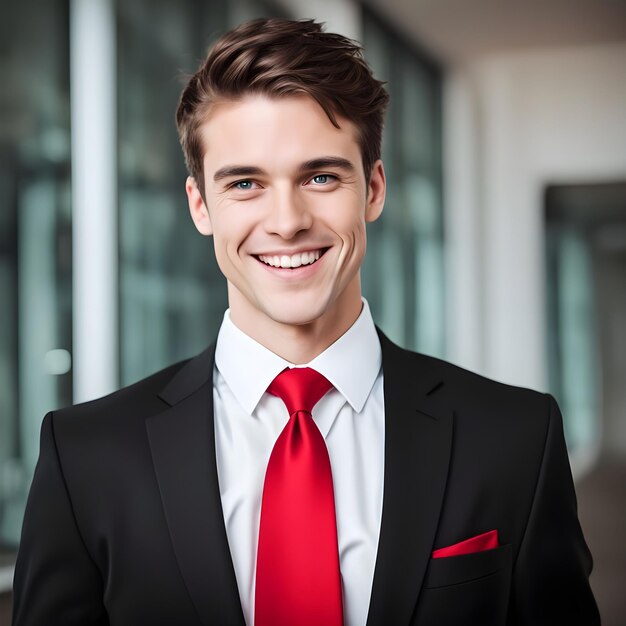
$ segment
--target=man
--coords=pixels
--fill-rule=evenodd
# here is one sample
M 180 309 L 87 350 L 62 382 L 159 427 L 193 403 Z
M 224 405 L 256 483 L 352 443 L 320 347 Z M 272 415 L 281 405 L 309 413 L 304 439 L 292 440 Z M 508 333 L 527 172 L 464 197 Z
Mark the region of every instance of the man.
M 359 271 L 365 252 L 366 224 L 379 218 L 385 198 L 385 177 L 380 155 L 382 121 L 388 95 L 364 62 L 357 45 L 311 21 L 261 20 L 242 25 L 219 40 L 182 94 L 176 118 L 190 174 L 186 188 L 192 218 L 200 233 L 212 236 L 217 260 L 228 284 L 229 306 L 215 345 L 194 359 L 171 367 L 106 398 L 47 415 L 42 427 L 41 452 L 28 503 L 15 578 L 15 624 L 220 625 L 512 625 L 599 624 L 598 613 L 587 581 L 592 563 L 577 520 L 576 503 L 558 409 L 552 397 L 495 383 L 438 360 L 400 349 L 375 328 L 361 292 Z

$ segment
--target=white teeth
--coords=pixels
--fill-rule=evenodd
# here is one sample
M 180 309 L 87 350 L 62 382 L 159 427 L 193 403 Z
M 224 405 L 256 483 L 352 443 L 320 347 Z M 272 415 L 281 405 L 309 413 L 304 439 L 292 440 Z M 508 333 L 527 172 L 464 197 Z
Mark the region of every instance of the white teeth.
M 291 257 L 290 266 L 290 267 L 295 268 L 296 268 L 302 265 L 302 256 L 304 256 L 300 254 L 296 254 Z
M 274 267 L 287 268 L 296 268 L 305 265 L 312 264 L 320 258 L 321 254 L 320 250 L 298 253 L 291 255 L 284 255 L 280 256 L 276 255 L 272 256 L 260 255 L 258 257 L 261 261 Z

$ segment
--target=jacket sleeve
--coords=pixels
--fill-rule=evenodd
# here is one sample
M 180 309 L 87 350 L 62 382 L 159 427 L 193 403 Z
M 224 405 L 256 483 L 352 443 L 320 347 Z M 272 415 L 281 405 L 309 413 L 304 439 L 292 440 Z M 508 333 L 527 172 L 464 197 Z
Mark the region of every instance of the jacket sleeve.
M 592 558 L 584 539 L 578 519 L 576 498 L 563 431 L 562 417 L 555 401 L 551 396 L 546 396 L 549 403 L 549 422 L 544 451 L 533 501 L 526 528 L 514 566 L 508 626 L 554 626 L 559 625 L 578 626 L 595 626 L 600 624 L 600 617 L 589 583 L 589 577 L 592 567 Z
M 55 439 L 53 416 L 51 412 L 44 419 L 41 431 L 40 453 L 28 499 L 15 571 L 13 594 L 13 626 L 49 626 L 60 624 L 67 626 L 107 626 L 108 620 L 103 603 L 103 585 L 101 575 L 83 543 L 76 521 L 61 466 Z

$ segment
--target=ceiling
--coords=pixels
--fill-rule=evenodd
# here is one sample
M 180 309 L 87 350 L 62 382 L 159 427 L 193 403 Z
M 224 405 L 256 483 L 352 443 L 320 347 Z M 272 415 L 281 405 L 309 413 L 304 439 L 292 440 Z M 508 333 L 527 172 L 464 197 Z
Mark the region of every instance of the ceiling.
M 626 41 L 626 0 L 368 0 L 367 4 L 412 39 L 418 40 L 423 47 L 441 61 L 454 63 L 489 54 L 540 47 L 571 46 Z

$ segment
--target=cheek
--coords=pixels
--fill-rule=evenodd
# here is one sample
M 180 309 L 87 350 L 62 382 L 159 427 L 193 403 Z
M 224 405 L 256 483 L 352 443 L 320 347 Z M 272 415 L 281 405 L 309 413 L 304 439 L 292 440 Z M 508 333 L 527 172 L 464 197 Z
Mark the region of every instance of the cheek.
M 360 220 L 347 220 L 341 231 L 342 238 L 351 249 L 356 250 L 363 248 L 365 245 L 366 230 L 364 221 Z
M 228 269 L 227 256 L 225 250 L 225 246 L 223 241 L 214 231 L 213 238 L 213 242 L 215 258 L 220 269 L 222 274 L 226 275 Z
M 361 265 L 366 249 L 366 230 L 364 222 L 351 220 L 346 220 L 340 231 L 339 224 L 335 224 L 337 234 L 341 237 L 342 242 L 342 248 L 340 252 L 340 262 L 342 267 L 352 275 L 353 271 Z
M 232 218 L 214 220 L 214 226 L 213 233 L 214 245 L 217 257 L 232 256 L 238 254 L 241 248 L 248 241 L 254 230 L 254 223 L 248 223 L 242 218 L 236 217 L 233 212 Z

